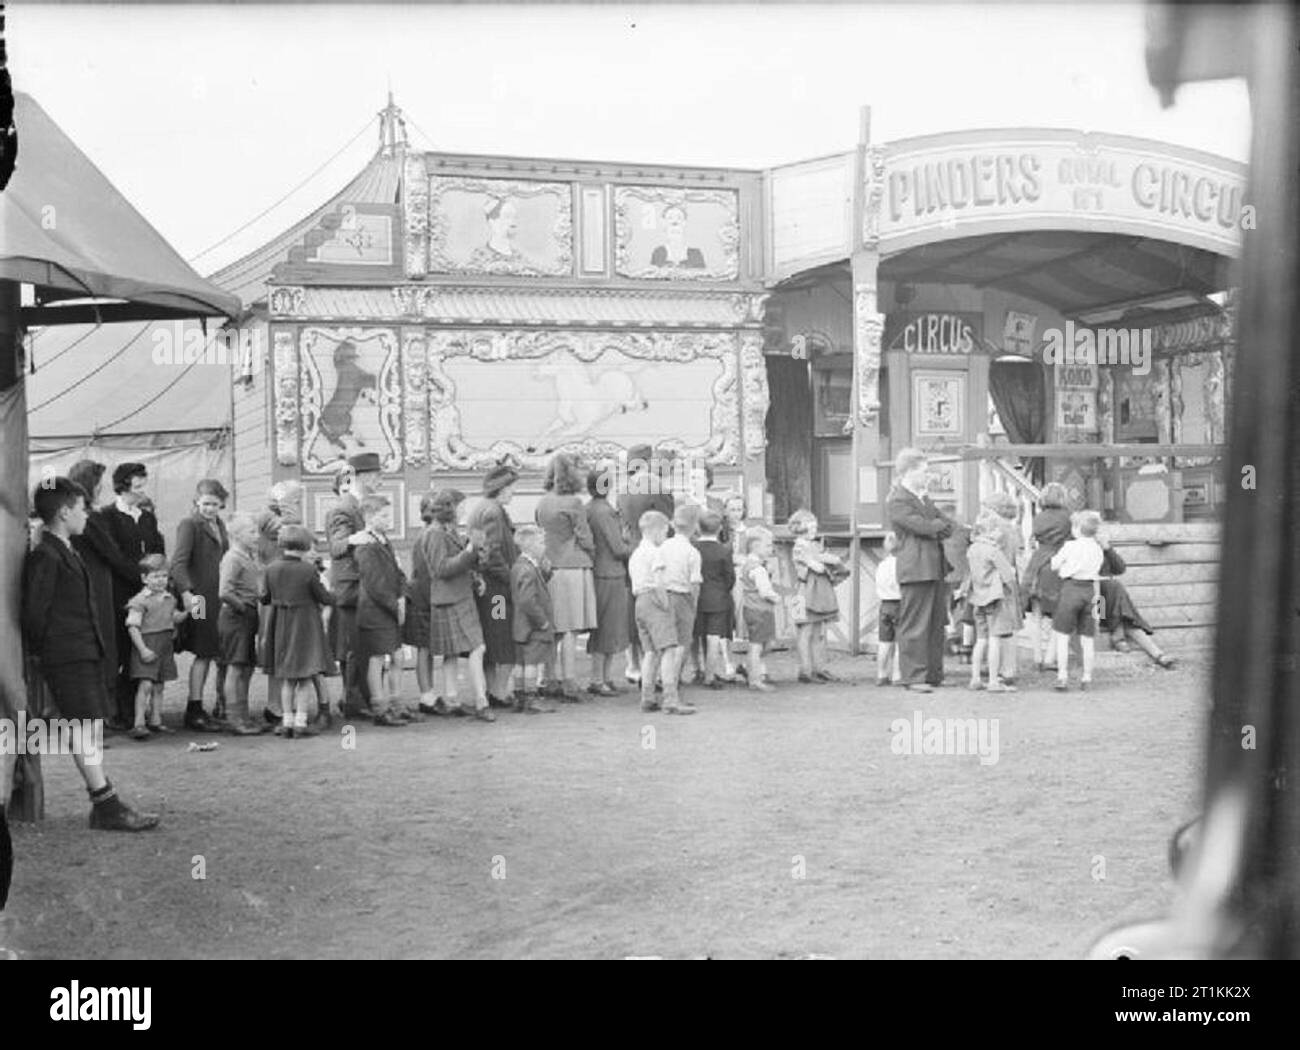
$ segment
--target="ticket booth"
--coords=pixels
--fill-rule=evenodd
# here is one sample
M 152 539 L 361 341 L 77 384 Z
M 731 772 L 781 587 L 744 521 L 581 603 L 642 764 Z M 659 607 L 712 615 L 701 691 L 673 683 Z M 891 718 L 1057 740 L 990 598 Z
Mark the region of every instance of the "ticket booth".
M 988 429 L 988 383 L 989 357 L 983 341 L 983 314 L 971 312 L 908 311 L 888 314 L 884 342 L 885 373 L 890 407 L 889 428 L 893 450 L 909 445 L 932 454 L 934 479 L 931 494 L 937 504 L 965 521 L 978 509 L 978 464 L 944 456 L 962 446 L 976 443 L 979 435 Z

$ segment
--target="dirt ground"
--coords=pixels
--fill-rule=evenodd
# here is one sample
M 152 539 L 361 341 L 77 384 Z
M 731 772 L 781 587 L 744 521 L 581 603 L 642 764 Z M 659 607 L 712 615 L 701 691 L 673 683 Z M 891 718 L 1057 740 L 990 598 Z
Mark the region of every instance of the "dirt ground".
M 17 867 L 9 911 L 9 944 L 28 958 L 806 957 L 939 958 L 1076 958 L 1106 925 L 1161 912 L 1170 898 L 1165 846 L 1174 827 L 1197 811 L 1208 667 L 1195 659 L 1163 672 L 1136 655 L 1105 654 L 1092 692 L 1055 694 L 1049 676 L 1030 672 L 1016 695 L 972 693 L 955 659 L 948 667 L 950 685 L 927 697 L 875 685 L 871 660 L 836 657 L 831 668 L 856 683 L 798 687 L 788 655 L 771 661 L 778 692 L 690 690 L 701 710 L 691 719 L 640 713 L 633 692 L 539 716 L 503 714 L 495 725 L 442 718 L 397 730 L 357 723 L 354 751 L 337 736 L 292 741 L 185 734 L 138 743 L 116 735 L 106 756 L 108 773 L 132 803 L 164 813 L 160 829 L 137 835 L 90 832 L 86 795 L 69 759 L 46 758 L 47 821 L 14 827 Z M 923 717 L 998 719 L 998 762 L 983 765 L 975 755 L 893 754 L 891 722 Z M 179 724 L 182 694 L 173 686 L 167 720 Z M 187 752 L 191 740 L 219 740 L 215 753 Z

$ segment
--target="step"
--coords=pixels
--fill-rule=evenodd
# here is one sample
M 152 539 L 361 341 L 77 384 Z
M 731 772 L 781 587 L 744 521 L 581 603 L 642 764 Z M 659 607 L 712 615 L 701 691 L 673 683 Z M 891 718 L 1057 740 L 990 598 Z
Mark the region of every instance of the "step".
M 1131 524 L 1109 523 L 1104 525 L 1105 534 L 1113 544 L 1151 541 L 1168 542 L 1218 543 L 1221 535 L 1220 523 L 1207 523 L 1147 524 Z
M 1217 599 L 1217 583 L 1210 582 L 1162 583 L 1155 584 L 1135 583 L 1123 578 L 1126 589 L 1137 608 L 1144 613 L 1149 609 L 1162 607 L 1214 603 Z
M 1133 565 L 1127 567 L 1127 571 L 1117 578 L 1130 590 L 1137 586 L 1153 586 L 1169 584 L 1216 584 L 1218 579 L 1218 562 L 1189 562 L 1183 563 Z
M 1208 543 L 1179 542 L 1161 546 L 1155 546 L 1147 544 L 1114 544 L 1117 550 L 1128 566 L 1151 565 L 1167 565 L 1185 563 L 1217 563 L 1220 558 L 1220 549 L 1218 543 Z
M 1217 603 L 1202 603 L 1176 606 L 1145 608 L 1139 605 L 1142 614 L 1154 629 L 1195 626 L 1211 626 L 1216 623 Z

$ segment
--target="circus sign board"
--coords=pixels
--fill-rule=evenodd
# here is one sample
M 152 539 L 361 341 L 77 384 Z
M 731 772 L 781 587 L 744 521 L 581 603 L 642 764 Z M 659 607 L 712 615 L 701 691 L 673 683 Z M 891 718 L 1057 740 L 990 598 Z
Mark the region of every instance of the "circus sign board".
M 1231 256 L 1239 255 L 1242 230 L 1253 226 L 1253 210 L 1245 199 L 1245 166 L 1206 153 L 1128 137 L 1054 130 L 957 133 L 906 140 L 883 147 L 883 169 L 876 174 L 875 213 L 867 217 L 867 228 L 879 231 L 882 252 L 890 253 L 934 241 L 985 234 L 1040 229 L 1063 229 L 1127 233 L 1184 243 Z

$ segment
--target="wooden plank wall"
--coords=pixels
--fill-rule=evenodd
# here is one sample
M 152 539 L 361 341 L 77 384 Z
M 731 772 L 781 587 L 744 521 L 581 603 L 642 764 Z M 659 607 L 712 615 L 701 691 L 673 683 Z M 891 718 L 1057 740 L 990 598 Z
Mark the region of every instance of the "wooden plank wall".
M 272 483 L 272 441 L 271 422 L 273 415 L 269 394 L 271 365 L 269 349 L 261 368 L 256 369 L 250 382 L 241 381 L 237 374 L 233 379 L 234 500 L 232 509 L 254 513 L 266 504 L 268 490 Z M 260 334 L 265 346 L 270 344 L 267 326 L 261 325 Z

